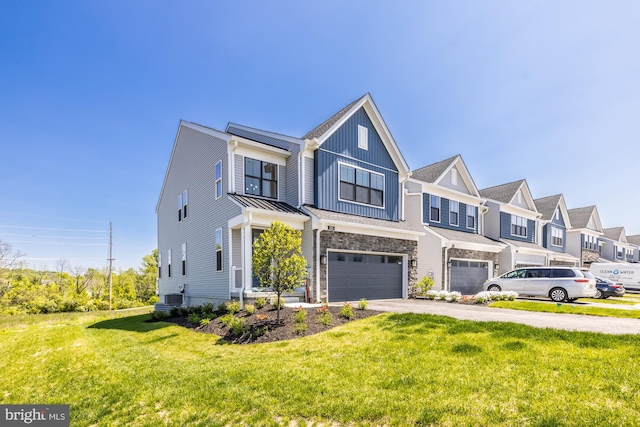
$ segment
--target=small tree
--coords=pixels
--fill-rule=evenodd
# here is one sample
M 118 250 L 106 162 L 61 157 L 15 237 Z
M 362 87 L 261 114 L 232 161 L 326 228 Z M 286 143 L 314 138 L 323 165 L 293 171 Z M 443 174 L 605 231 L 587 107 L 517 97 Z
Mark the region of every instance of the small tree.
M 283 292 L 291 292 L 297 287 L 301 285 L 306 275 L 306 261 L 301 252 L 301 233 L 280 222 L 273 222 L 269 229 L 262 232 L 259 238 L 253 243 L 253 250 L 252 267 L 254 275 L 258 278 L 261 288 L 269 288 L 276 293 L 278 301 Z M 280 323 L 280 305 L 277 309 L 277 323 Z

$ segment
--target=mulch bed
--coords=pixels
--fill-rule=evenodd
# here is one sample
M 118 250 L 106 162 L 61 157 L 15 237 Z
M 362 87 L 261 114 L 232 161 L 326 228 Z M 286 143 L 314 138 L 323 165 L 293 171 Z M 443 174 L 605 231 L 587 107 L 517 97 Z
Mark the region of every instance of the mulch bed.
M 342 307 L 328 307 L 327 309 L 332 315 L 332 323 L 328 325 L 320 324 L 318 308 L 302 308 L 307 311 L 306 321 L 307 331 L 295 331 L 294 308 L 285 307 L 280 310 L 280 324 L 276 323 L 277 312 L 274 306 L 268 305 L 261 309 L 257 310 L 255 314 L 248 315 L 244 312 L 236 313 L 234 316 L 245 320 L 246 324 L 245 332 L 241 335 L 237 336 L 217 318 L 211 320 L 209 324 L 203 326 L 189 322 L 187 317 L 170 317 L 164 320 L 193 330 L 197 332 L 214 334 L 220 336 L 225 342 L 239 344 L 261 343 L 288 340 L 316 334 L 322 332 L 351 321 L 361 319 L 379 314 L 382 312 L 371 310 L 359 310 L 354 305 L 353 310 L 355 317 L 350 320 L 338 315 Z

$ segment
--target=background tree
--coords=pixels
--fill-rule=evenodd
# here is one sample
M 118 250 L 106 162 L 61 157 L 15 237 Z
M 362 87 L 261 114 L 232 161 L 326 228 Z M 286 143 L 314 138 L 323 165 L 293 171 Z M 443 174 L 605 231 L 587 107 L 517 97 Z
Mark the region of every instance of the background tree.
M 135 288 L 138 301 L 145 301 L 151 304 L 158 301 L 156 294 L 156 280 L 158 276 L 158 250 L 154 249 L 151 254 L 145 255 L 142 259 L 140 273 L 136 281 Z
M 300 231 L 294 230 L 280 222 L 273 222 L 268 230 L 263 231 L 253 245 L 252 269 L 254 274 L 258 279 L 261 287 L 270 289 L 276 293 L 278 302 L 280 300 L 282 293 L 289 293 L 301 285 L 306 276 L 306 260 L 302 255 L 301 246 L 302 240 Z M 280 323 L 280 304 L 277 304 L 277 322 Z
M 24 254 L 18 251 L 14 251 L 11 244 L 0 239 L 0 269 L 6 269 L 11 268 L 18 259 L 24 255 Z

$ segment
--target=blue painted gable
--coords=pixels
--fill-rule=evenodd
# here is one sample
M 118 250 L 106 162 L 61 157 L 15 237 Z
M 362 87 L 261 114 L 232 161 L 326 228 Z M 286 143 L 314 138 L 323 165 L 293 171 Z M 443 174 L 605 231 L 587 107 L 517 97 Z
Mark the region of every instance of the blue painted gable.
M 315 205 L 320 209 L 375 218 L 395 221 L 399 221 L 399 202 L 400 192 L 398 170 L 392 158 L 364 109 L 360 108 L 316 150 L 314 159 L 315 181 L 314 193 Z M 384 204 L 382 208 L 340 199 L 339 163 L 384 176 Z M 368 128 L 368 148 L 364 149 L 358 147 L 358 125 Z

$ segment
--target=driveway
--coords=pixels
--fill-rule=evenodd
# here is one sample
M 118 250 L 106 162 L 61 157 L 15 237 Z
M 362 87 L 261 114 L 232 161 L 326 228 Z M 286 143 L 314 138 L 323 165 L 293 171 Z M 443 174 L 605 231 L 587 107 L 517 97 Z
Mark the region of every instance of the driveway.
M 392 299 L 388 300 L 369 300 L 368 308 L 374 310 L 401 313 L 422 313 L 447 316 L 462 320 L 511 322 L 524 324 L 541 328 L 551 328 L 575 331 L 597 332 L 611 334 L 640 334 L 640 319 L 615 318 L 568 314 L 545 313 L 493 308 L 477 305 L 469 305 L 425 300 L 403 299 Z

